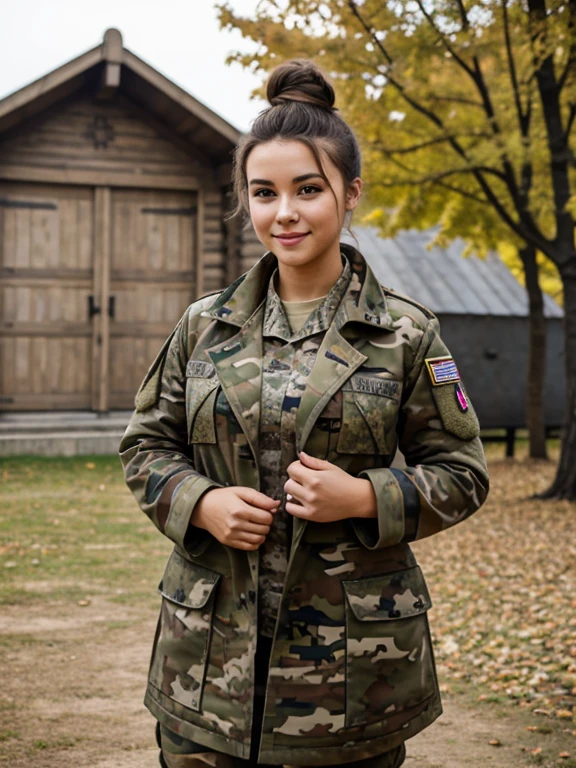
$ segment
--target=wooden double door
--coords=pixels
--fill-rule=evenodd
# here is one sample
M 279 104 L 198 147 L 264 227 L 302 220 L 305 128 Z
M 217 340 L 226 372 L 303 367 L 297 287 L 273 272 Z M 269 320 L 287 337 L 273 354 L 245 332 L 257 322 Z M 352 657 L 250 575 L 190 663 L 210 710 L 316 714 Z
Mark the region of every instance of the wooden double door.
M 134 393 L 164 340 L 196 294 L 197 256 L 197 201 L 195 192 L 139 189 L 0 183 L 0 410 L 22 411 L 88 409 L 99 411 L 133 408 Z

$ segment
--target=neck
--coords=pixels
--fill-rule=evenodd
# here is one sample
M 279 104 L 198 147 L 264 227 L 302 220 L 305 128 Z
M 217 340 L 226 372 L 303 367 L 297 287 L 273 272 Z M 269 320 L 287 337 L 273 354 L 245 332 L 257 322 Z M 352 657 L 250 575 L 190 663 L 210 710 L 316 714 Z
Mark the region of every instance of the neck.
M 305 265 L 293 266 L 278 263 L 278 280 L 277 293 L 282 301 L 293 302 L 302 302 L 325 296 L 337 281 L 342 272 L 342 262 L 339 247 L 336 255 L 319 263 L 317 259 Z

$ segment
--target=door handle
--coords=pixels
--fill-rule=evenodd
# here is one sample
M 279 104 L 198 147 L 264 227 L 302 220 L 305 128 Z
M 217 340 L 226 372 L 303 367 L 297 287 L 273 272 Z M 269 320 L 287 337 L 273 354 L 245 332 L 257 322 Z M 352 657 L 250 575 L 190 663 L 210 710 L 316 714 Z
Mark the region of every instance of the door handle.
M 115 312 L 116 298 L 113 294 L 109 296 L 108 305 L 108 314 L 111 319 L 115 319 Z
M 95 304 L 94 295 L 88 295 L 88 307 L 89 319 L 92 319 L 93 316 L 101 313 L 101 307 Z

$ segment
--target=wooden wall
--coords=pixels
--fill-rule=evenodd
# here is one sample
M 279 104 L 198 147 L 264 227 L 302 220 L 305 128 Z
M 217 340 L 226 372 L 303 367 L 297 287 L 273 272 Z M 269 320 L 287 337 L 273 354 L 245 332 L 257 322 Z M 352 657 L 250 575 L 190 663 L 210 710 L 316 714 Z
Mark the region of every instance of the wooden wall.
M 56 106 L 30 121 L 0 143 L 0 176 L 10 179 L 22 167 L 38 169 L 37 174 L 41 171 L 56 170 L 69 173 L 72 180 L 75 172 L 91 173 L 94 183 L 115 184 L 124 180 L 133 182 L 136 176 L 139 186 L 164 186 L 176 183 L 184 187 L 190 179 L 202 177 L 202 185 L 208 181 L 212 171 L 210 163 L 199 154 L 194 157 L 168 135 L 167 129 L 121 93 L 111 101 L 99 102 L 88 96 Z M 50 180 L 50 173 L 45 173 L 43 180 Z
M 162 342 L 190 302 L 201 295 L 223 288 L 229 280 L 231 265 L 239 266 L 240 258 L 229 261 L 229 231 L 224 220 L 227 188 L 222 184 L 222 169 L 120 92 L 111 101 L 98 101 L 86 94 L 43 112 L 0 141 L 0 409 L 19 410 L 51 408 L 131 408 L 136 389 Z M 90 316 L 89 297 L 97 311 Z

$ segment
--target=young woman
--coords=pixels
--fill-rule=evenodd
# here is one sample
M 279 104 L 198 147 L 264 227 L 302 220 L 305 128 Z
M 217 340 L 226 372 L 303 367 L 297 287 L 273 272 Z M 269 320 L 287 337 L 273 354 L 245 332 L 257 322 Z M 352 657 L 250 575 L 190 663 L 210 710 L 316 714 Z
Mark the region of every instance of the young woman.
M 425 582 L 408 544 L 461 522 L 482 505 L 489 482 L 476 419 L 454 362 L 440 338 L 436 317 L 424 307 L 381 286 L 357 250 L 338 241 L 347 216 L 357 205 L 361 192 L 360 154 L 352 131 L 333 109 L 334 91 L 311 62 L 293 61 L 276 68 L 268 82 L 269 109 L 261 113 L 236 152 L 235 183 L 240 209 L 247 210 L 259 239 L 268 250 L 258 263 L 221 293 L 200 299 L 189 307 L 152 366 L 136 398 L 136 410 L 120 447 L 127 482 L 143 510 L 175 545 L 161 582 L 162 606 L 151 662 L 146 704 L 157 720 L 161 764 L 170 768 L 257 765 L 357 765 L 366 768 L 398 768 L 405 758 L 404 742 L 439 717 L 441 707 L 426 613 L 431 604 Z M 406 469 L 390 468 L 398 445 L 406 459 Z

